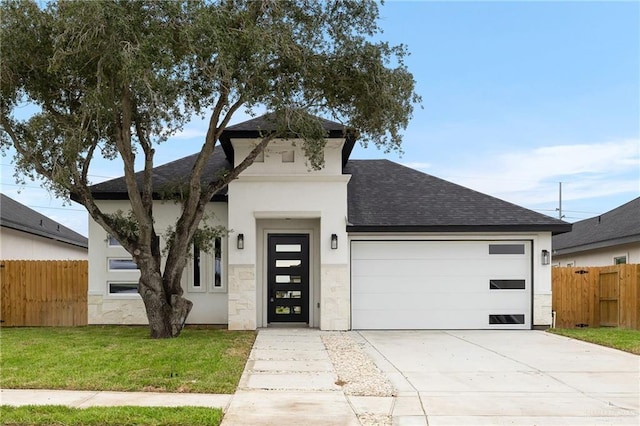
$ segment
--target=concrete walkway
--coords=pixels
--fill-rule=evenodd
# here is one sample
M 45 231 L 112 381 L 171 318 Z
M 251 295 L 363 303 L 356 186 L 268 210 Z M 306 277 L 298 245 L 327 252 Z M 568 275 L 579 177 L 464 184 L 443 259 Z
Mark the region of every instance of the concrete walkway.
M 233 395 L 227 394 L 166 393 L 144 392 L 81 391 L 55 390 L 9 389 L 1 389 L 0 394 L 0 403 L 13 406 L 32 405 L 63 405 L 76 408 L 83 408 L 94 406 L 165 406 L 173 407 L 180 406 L 196 406 L 226 409 L 230 402 Z
M 222 426 L 249 425 L 271 425 L 296 424 L 308 426 L 313 425 L 361 425 L 340 386 L 336 385 L 337 377 L 318 330 L 290 328 L 260 330 L 237 390 L 234 395 L 222 422 Z

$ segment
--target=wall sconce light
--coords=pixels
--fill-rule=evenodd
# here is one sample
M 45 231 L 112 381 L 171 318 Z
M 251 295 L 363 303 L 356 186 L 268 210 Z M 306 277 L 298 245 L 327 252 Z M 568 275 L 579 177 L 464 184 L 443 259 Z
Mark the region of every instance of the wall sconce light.
M 338 247 L 338 239 L 337 234 L 331 234 L 331 249 L 337 249 Z
M 244 236 L 241 232 L 237 237 L 237 249 L 241 250 L 244 249 Z
M 546 265 L 550 264 L 550 252 L 547 250 L 542 250 L 541 255 L 541 261 L 542 265 Z

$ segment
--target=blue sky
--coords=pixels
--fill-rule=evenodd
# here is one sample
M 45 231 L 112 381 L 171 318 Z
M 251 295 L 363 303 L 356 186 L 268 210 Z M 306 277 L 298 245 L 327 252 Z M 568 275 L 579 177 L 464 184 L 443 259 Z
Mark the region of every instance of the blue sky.
M 388 1 L 381 8 L 382 38 L 394 44 L 407 43 L 411 55 L 406 62 L 417 81 L 417 91 L 423 98 L 423 108 L 418 107 L 404 137 L 404 155 L 386 154 L 372 147 L 355 149 L 351 158 L 388 158 L 425 172 L 543 213 L 557 217 L 558 182 L 563 182 L 563 212 L 566 220 L 572 222 L 602 213 L 640 196 L 640 2 L 408 2 Z M 87 227 L 86 215 L 78 204 L 64 207 L 34 182 L 21 189 L 13 183 L 10 158 L 2 158 L 2 192 L 85 235 Z M 205 131 L 204 121 L 194 120 L 171 141 L 159 147 L 155 162 L 159 164 L 197 152 Z M 95 182 L 122 175 L 119 164 L 100 163 L 93 171 Z M 243 121 L 247 116 L 238 116 L 233 122 Z

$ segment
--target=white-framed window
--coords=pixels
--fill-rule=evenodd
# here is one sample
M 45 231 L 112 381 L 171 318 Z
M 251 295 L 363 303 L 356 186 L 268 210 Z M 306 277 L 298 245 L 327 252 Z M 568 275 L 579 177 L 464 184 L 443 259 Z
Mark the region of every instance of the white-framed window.
M 138 282 L 128 281 L 126 282 L 122 281 L 108 281 L 107 286 L 109 295 L 120 295 L 124 296 L 137 295 L 138 293 Z
M 219 236 L 214 242 L 212 252 L 205 252 L 199 248 L 195 243 L 193 247 L 193 253 L 192 266 L 189 271 L 188 288 L 190 292 L 225 292 L 226 288 L 223 273 L 223 244 L 224 240 Z
M 116 238 L 109 234 L 108 236 L 107 234 L 107 246 L 110 247 L 122 247 L 122 246 L 118 240 Z
M 626 255 L 622 255 L 620 256 L 615 256 L 613 259 L 613 263 L 614 265 L 625 264 L 627 263 L 627 257 Z
M 135 271 L 139 269 L 137 265 L 132 258 L 108 258 L 107 261 L 108 271 Z

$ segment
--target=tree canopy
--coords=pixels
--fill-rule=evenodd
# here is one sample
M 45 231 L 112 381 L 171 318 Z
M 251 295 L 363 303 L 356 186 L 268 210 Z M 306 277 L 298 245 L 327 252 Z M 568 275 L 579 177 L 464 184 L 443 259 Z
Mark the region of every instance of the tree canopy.
M 358 132 L 360 143 L 373 144 L 386 150 L 401 150 L 401 131 L 407 126 L 415 103 L 420 101 L 414 90 L 414 79 L 404 63 L 407 47 L 374 40 L 380 35 L 378 5 L 375 1 L 255 0 L 205 1 L 146 1 L 102 0 L 90 2 L 57 1 L 41 7 L 36 1 L 1 2 L 0 149 L 15 148 L 17 171 L 23 176 L 44 178 L 47 186 L 59 196 L 76 198 L 106 231 L 117 238 L 137 262 L 141 272 L 139 289 L 151 324 L 161 317 L 162 326 L 150 325 L 153 337 L 177 336 L 192 305 L 182 295 L 179 280 L 186 263 L 186 253 L 202 222 L 204 207 L 215 194 L 245 169 L 273 138 L 291 134 L 300 139 L 311 166 L 321 168 L 325 134 L 316 116 L 331 118 Z M 179 131 L 195 115 L 208 117 L 208 130 L 188 180 L 188 187 L 163 270 L 160 265 L 160 249 L 153 219 L 153 163 L 155 147 Z M 251 112 L 260 106 L 275 115 L 278 128 L 264 137 L 247 159 L 219 179 L 203 179 L 202 172 L 223 130 L 238 110 Z M 132 208 L 127 212 L 112 214 L 103 212 L 92 197 L 88 175 L 93 159 L 99 156 L 121 162 Z M 32 104 L 37 111 L 29 118 L 18 118 L 16 108 Z M 136 155 L 143 159 L 143 179 L 139 183 L 135 177 Z

